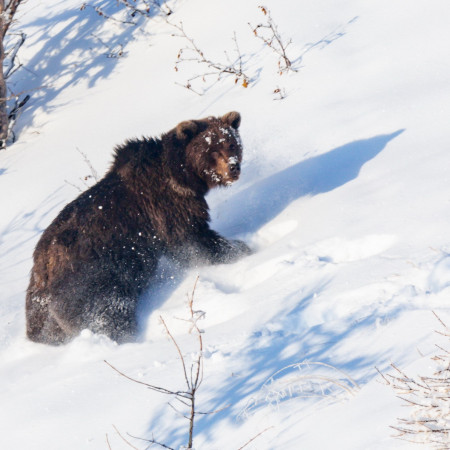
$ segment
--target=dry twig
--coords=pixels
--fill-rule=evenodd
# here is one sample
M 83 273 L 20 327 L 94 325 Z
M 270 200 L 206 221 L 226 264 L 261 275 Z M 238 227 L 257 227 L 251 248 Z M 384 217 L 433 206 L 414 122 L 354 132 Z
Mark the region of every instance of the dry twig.
M 118 435 L 127 445 L 136 450 L 140 450 L 139 449 L 131 444 L 120 432 L 114 424 L 113 427 L 114 429 Z M 109 445 L 109 442 L 108 443 Z
M 287 56 L 287 49 L 292 42 L 292 38 L 287 42 L 283 41 L 279 32 L 278 27 L 274 21 L 269 10 L 263 6 L 258 7 L 266 18 L 266 23 L 261 23 L 255 26 L 249 24 L 255 36 L 264 42 L 264 44 L 277 54 L 279 58 L 278 61 L 278 73 L 281 75 L 290 71 L 296 72 L 297 71 L 293 66 L 292 60 Z
M 235 84 L 239 83 L 246 88 L 249 84 L 250 78 L 244 71 L 243 57 L 240 51 L 235 31 L 233 34 L 234 50 L 236 55 L 233 60 L 225 50 L 226 62 L 217 62 L 205 56 L 205 54 L 197 45 L 193 38 L 186 33 L 182 22 L 175 24 L 168 22 L 167 23 L 176 29 L 178 33 L 172 34 L 172 36 L 181 38 L 187 41 L 187 45 L 179 50 L 175 64 L 175 70 L 179 72 L 179 66 L 184 63 L 191 62 L 196 63 L 203 67 L 203 72 L 193 76 L 187 80 L 186 84 L 181 85 L 199 95 L 203 95 L 207 89 L 195 89 L 192 84 L 199 80 L 208 84 L 208 88 L 220 81 L 225 76 L 230 76 L 234 78 Z
M 252 442 L 261 435 L 270 429 L 275 428 L 272 426 L 270 426 L 260 432 L 252 438 L 246 442 L 243 446 L 242 446 L 237 450 L 242 450 L 244 448 Z
M 161 4 L 161 2 L 154 0 L 141 0 L 138 2 L 135 0 L 130 1 L 126 0 L 117 0 L 117 4 L 122 6 L 128 14 L 130 18 L 126 19 L 120 19 L 105 12 L 105 10 L 100 7 L 84 2 L 80 8 L 82 11 L 88 8 L 93 9 L 100 17 L 120 23 L 130 25 L 137 25 L 138 22 L 134 19 L 137 16 L 142 16 L 148 18 L 154 17 L 153 11 L 155 9 L 161 14 L 165 16 L 170 16 L 173 12 L 171 8 L 165 4 Z
M 91 187 L 92 183 L 88 182 L 93 180 L 96 182 L 98 182 L 100 178 L 96 170 L 89 159 L 85 153 L 81 151 L 77 146 L 76 149 L 81 156 L 82 156 L 84 161 L 90 170 L 90 174 L 84 176 L 79 178 L 83 185 L 87 188 Z M 66 184 L 70 185 L 76 189 L 80 192 L 85 191 L 77 185 L 67 180 L 64 180 Z
M 99 16 L 104 18 L 105 19 L 114 21 L 119 23 L 131 25 L 137 25 L 137 22 L 130 20 L 122 20 L 115 17 L 106 13 L 103 9 L 97 6 L 92 5 L 88 3 L 83 3 L 80 8 L 81 12 L 87 9 L 88 8 L 93 9 Z
M 106 434 L 106 437 L 105 435 L 107 444 L 109 450 L 112 450 L 111 447 L 109 440 L 108 434 Z
M 165 448 L 171 450 L 175 450 L 175 449 L 157 441 L 152 438 L 153 439 L 147 439 L 131 435 L 132 434 L 127 433 L 130 437 L 134 438 L 134 439 L 150 443 L 150 444 L 154 444 L 158 445 L 163 448 Z

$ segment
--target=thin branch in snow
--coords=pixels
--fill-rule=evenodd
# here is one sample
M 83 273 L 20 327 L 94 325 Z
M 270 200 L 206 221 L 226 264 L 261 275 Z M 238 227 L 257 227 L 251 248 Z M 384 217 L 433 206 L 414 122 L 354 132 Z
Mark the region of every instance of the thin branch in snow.
M 161 447 L 171 450 L 175 450 L 175 449 L 157 441 L 152 438 L 153 439 L 147 439 L 131 435 L 130 433 L 126 433 L 129 434 L 127 435 L 135 439 L 150 443 L 151 444 L 155 444 L 160 446 Z
M 385 380 L 386 384 L 387 385 L 391 385 L 391 383 L 383 373 L 375 366 L 376 371 L 378 372 L 381 377 Z
M 123 8 L 132 19 L 121 19 L 107 13 L 100 7 L 84 2 L 80 8 L 82 11 L 88 8 L 92 9 L 101 17 L 107 20 L 111 20 L 119 23 L 136 26 L 139 23 L 133 19 L 137 16 L 142 16 L 146 18 L 151 18 L 154 16 L 152 8 L 156 9 L 158 13 L 164 16 L 170 16 L 174 11 L 167 5 L 155 0 L 141 0 L 140 2 L 124 0 L 116 0 L 118 5 L 122 6 Z
M 234 78 L 234 84 L 240 83 L 245 88 L 250 84 L 250 78 L 244 71 L 244 66 L 243 57 L 240 50 L 235 32 L 233 33 L 234 51 L 236 55 L 234 59 L 230 58 L 229 54 L 225 51 L 225 55 L 227 62 L 216 61 L 206 56 L 203 50 L 201 50 L 192 37 L 186 33 L 183 23 L 175 24 L 167 21 L 167 23 L 178 31 L 171 36 L 182 38 L 188 43 L 179 50 L 175 64 L 175 69 L 178 73 L 180 65 L 190 62 L 194 62 L 200 65 L 204 69 L 199 73 L 189 78 L 183 86 L 187 89 L 199 95 L 203 95 L 209 87 L 217 83 L 224 77 L 230 76 Z M 207 84 L 208 88 L 204 89 L 200 89 L 193 87 L 200 81 Z
M 112 450 L 111 447 L 109 440 L 108 434 L 106 432 L 106 436 L 105 434 L 107 445 L 109 450 Z
M 129 20 L 124 20 L 118 19 L 115 17 L 106 13 L 103 9 L 97 6 L 92 5 L 88 3 L 83 3 L 80 8 L 81 11 L 83 11 L 87 8 L 91 8 L 92 9 L 101 17 L 107 20 L 111 20 L 119 23 L 131 25 L 137 25 L 137 22 Z
M 270 426 L 260 432 L 248 441 L 242 446 L 237 450 L 242 450 L 244 448 L 252 442 L 261 435 L 270 429 L 274 428 L 274 426 Z
M 14 45 L 5 52 L 5 57 L 7 57 L 7 61 L 4 62 L 4 79 L 6 80 L 15 72 L 23 66 L 18 59 L 18 52 L 25 42 L 26 36 L 23 32 L 11 34 L 20 37 L 14 44 Z
M 113 427 L 116 432 L 119 436 L 127 445 L 136 450 L 140 450 L 138 448 L 134 446 L 126 439 L 125 438 L 116 427 L 114 424 Z
M 278 72 L 280 76 L 290 71 L 296 72 L 297 70 L 293 66 L 292 60 L 290 58 L 287 53 L 287 48 L 293 43 L 291 38 L 287 42 L 283 40 L 278 29 L 278 27 L 274 21 L 269 10 L 263 6 L 259 6 L 259 8 L 266 18 L 266 22 L 254 26 L 249 23 L 249 25 L 255 37 L 263 41 L 265 45 L 278 55 Z
M 77 146 L 76 149 L 80 154 L 83 158 L 84 161 L 89 168 L 91 172 L 92 176 L 97 183 L 99 180 L 100 179 L 96 170 L 93 166 L 91 162 L 85 153 L 81 151 Z
M 170 390 L 157 386 L 152 385 L 135 379 L 127 375 L 119 370 L 107 361 L 105 360 L 103 361 L 120 375 L 127 379 L 136 383 L 141 384 L 152 390 L 165 394 L 180 396 L 186 398 L 190 398 L 188 392 L 184 391 L 174 391 Z
M 92 179 L 96 182 L 98 182 L 100 178 L 96 170 L 91 162 L 85 153 L 81 151 L 77 146 L 76 148 L 77 152 L 82 156 L 84 161 L 89 168 L 91 173 L 91 174 L 79 178 L 83 185 L 87 188 L 91 187 L 92 184 L 87 181 Z M 80 192 L 83 192 L 84 190 L 75 184 L 67 180 L 64 180 L 66 184 L 67 184 L 75 188 Z
M 99 37 L 93 33 L 91 33 L 91 36 L 95 38 L 94 39 L 98 40 L 101 44 L 109 50 L 109 52 L 104 54 L 106 57 L 112 59 L 116 59 L 120 58 L 124 56 L 124 46 L 121 44 L 116 45 L 116 47 L 112 48 Z

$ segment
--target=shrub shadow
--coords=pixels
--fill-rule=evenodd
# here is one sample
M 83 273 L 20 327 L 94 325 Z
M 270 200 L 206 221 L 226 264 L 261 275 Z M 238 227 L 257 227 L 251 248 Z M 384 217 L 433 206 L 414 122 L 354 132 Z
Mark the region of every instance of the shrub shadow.
M 339 347 L 346 343 L 352 342 L 364 335 L 370 335 L 378 322 L 386 313 L 377 311 L 361 320 L 351 315 L 334 330 L 331 324 L 324 323 L 305 329 L 301 327 L 301 315 L 313 298 L 311 294 L 299 300 L 298 306 L 283 318 L 283 322 L 291 321 L 299 326 L 296 330 L 290 328 L 269 334 L 271 339 L 263 339 L 268 344 L 261 347 L 261 332 L 257 332 L 250 336 L 245 347 L 238 355 L 242 362 L 242 372 L 234 377 L 229 377 L 218 392 L 219 396 L 214 398 L 208 406 L 211 410 L 217 410 L 231 404 L 230 409 L 211 415 L 199 417 L 196 426 L 196 435 L 212 443 L 214 427 L 220 427 L 220 422 L 238 422 L 246 419 L 261 410 L 269 411 L 283 407 L 283 403 L 289 401 L 297 402 L 306 413 L 322 399 L 303 398 L 295 395 L 296 386 L 292 385 L 294 393 L 290 393 L 288 384 L 275 404 L 260 394 L 263 383 L 281 369 L 300 362 L 318 362 L 330 365 L 346 373 L 353 379 L 356 373 L 363 374 L 355 380 L 360 387 L 378 375 L 375 365 L 383 369 L 389 366 L 391 354 L 388 349 L 377 354 L 367 355 L 364 348 L 355 354 L 349 355 L 346 360 L 337 358 L 330 360 L 334 347 L 339 354 Z M 291 356 L 284 356 L 284 350 L 290 346 L 298 346 L 299 351 Z M 400 307 L 396 307 L 389 315 L 390 319 L 395 319 L 400 313 Z M 308 386 L 307 378 L 304 382 L 306 390 Z M 344 385 L 345 375 L 340 380 Z M 292 383 L 293 373 L 289 375 Z M 250 411 L 245 414 L 248 406 Z
M 132 19 L 137 25 L 128 24 L 99 16 L 92 7 L 86 7 L 83 11 L 79 7 L 62 10 L 54 14 L 49 5 L 49 15 L 38 17 L 23 28 L 31 40 L 38 29 L 43 41 L 34 55 L 26 64 L 26 70 L 21 70 L 15 73 L 10 82 L 16 92 L 31 91 L 31 99 L 16 125 L 17 135 L 24 125 L 32 122 L 35 111 L 41 108 L 45 113 L 56 107 L 54 101 L 60 93 L 68 87 L 76 85 L 83 80 L 88 80 L 88 86 L 92 87 L 100 80 L 107 78 L 111 73 L 119 60 L 118 52 L 132 40 L 135 33 L 141 30 L 141 26 L 148 18 L 137 15 Z M 119 3 L 106 0 L 92 2 L 93 7 L 99 7 L 108 17 L 124 9 Z M 149 18 L 156 16 L 159 10 L 152 7 Z M 167 1 L 161 0 L 161 5 Z

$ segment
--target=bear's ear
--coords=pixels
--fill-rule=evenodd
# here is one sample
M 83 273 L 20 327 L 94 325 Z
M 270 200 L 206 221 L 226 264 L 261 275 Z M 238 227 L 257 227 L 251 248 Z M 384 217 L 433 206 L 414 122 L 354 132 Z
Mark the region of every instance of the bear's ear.
M 187 141 L 191 139 L 197 134 L 199 130 L 197 129 L 199 128 L 196 122 L 191 120 L 192 121 L 184 121 L 180 123 L 176 126 L 176 135 L 179 140 L 183 141 Z
M 223 122 L 231 126 L 232 128 L 237 129 L 239 128 L 241 121 L 241 116 L 239 112 L 233 111 L 228 113 L 221 117 L 222 122 Z

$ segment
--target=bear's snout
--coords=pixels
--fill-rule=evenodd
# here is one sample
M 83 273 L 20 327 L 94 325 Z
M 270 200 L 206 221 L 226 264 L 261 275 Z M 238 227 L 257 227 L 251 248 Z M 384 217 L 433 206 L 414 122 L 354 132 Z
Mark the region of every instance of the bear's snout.
M 229 171 L 232 177 L 232 178 L 236 179 L 239 177 L 241 170 L 240 164 L 239 161 L 234 161 L 229 163 Z
M 241 168 L 240 162 L 238 158 L 234 156 L 228 158 L 228 172 L 230 176 L 233 180 L 237 180 L 240 176 Z

